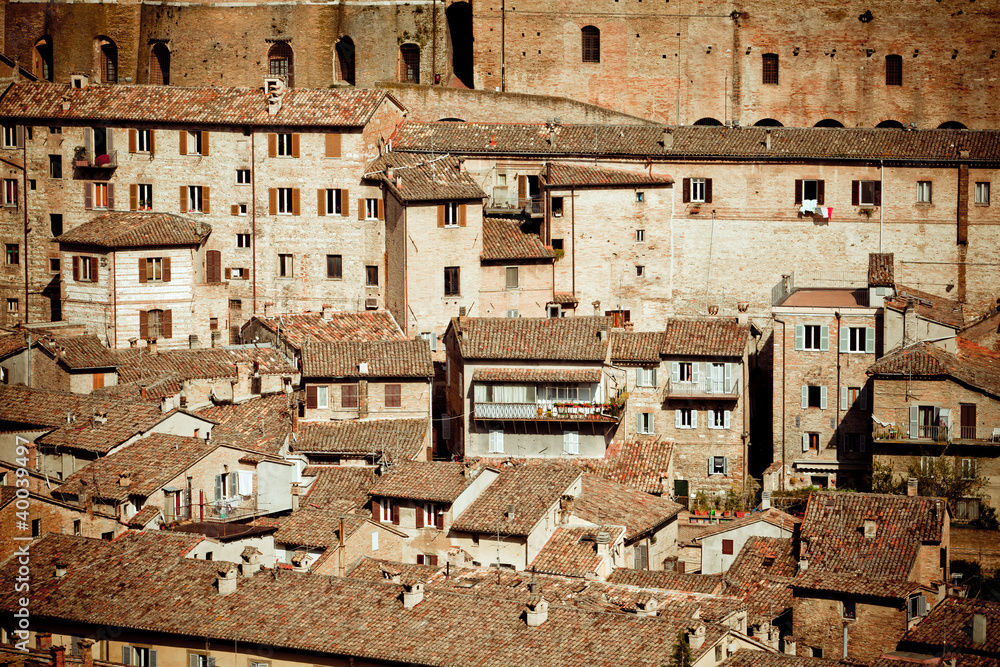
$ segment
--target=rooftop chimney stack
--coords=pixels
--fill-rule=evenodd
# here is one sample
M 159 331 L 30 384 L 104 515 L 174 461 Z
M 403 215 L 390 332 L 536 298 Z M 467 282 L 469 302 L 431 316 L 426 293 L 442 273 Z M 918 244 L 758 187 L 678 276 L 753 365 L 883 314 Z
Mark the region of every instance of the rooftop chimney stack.
M 877 525 L 875 521 L 871 520 L 865 520 L 863 524 L 863 530 L 865 539 L 874 539 L 877 535 Z
M 985 644 L 987 636 L 987 617 L 983 614 L 976 613 L 973 617 L 973 621 L 972 642 L 976 644 Z
M 149 339 L 147 342 L 147 350 L 149 354 L 156 354 L 158 347 L 157 343 L 157 339 Z
M 66 650 L 64 646 L 51 646 L 50 651 L 52 658 L 52 667 L 65 667 L 66 662 L 65 659 L 65 654 Z
M 36 649 L 43 651 L 48 651 L 52 645 L 52 632 L 38 632 L 36 635 Z
M 908 297 L 904 308 L 903 319 L 903 346 L 905 347 L 917 342 L 917 317 L 915 309 L 915 298 Z
M 907 481 L 907 497 L 916 497 L 918 494 L 918 479 L 910 477 Z
M 252 577 L 261 569 L 261 559 L 262 553 L 257 547 L 249 546 L 244 548 L 241 554 L 242 562 L 240 565 L 241 572 L 244 577 Z
M 404 587 L 403 598 L 404 609 L 412 609 L 422 601 L 424 596 L 424 583 L 418 581 L 406 584 L 403 584 Z
M 688 640 L 689 646 L 692 651 L 697 651 L 704 645 L 706 638 L 706 627 L 700 624 L 695 628 L 688 632 Z
M 84 638 L 77 642 L 79 649 L 79 653 L 82 661 L 83 667 L 93 667 L 93 646 L 96 642 L 92 639 Z
M 606 530 L 602 528 L 596 535 L 597 554 L 602 557 L 606 557 L 609 555 L 610 533 Z
M 658 603 L 655 598 L 648 594 L 641 594 L 636 600 L 636 615 L 640 617 L 655 617 L 658 612 Z
M 54 574 L 56 578 L 62 578 L 66 576 L 67 572 L 67 566 L 64 562 L 60 561 L 56 561 L 54 570 Z
M 664 127 L 662 131 L 662 142 L 664 150 L 672 150 L 673 146 L 673 136 L 671 128 Z
M 771 505 L 771 491 L 766 490 L 762 492 L 762 496 L 761 500 L 760 509 L 763 511 L 770 509 Z
M 771 151 L 772 145 L 772 141 L 771 130 L 768 128 L 765 132 L 765 146 L 767 151 Z
M 540 595 L 532 595 L 527 602 L 526 620 L 528 627 L 538 627 L 547 621 L 549 604 L 547 600 Z
M 237 586 L 237 568 L 235 564 L 227 562 L 219 565 L 217 583 L 219 594 L 224 596 L 236 592 Z

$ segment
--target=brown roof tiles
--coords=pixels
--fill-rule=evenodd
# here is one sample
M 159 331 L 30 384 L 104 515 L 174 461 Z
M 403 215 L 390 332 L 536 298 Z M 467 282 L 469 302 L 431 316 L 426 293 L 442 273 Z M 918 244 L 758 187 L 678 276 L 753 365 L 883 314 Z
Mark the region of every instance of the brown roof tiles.
M 387 187 L 402 202 L 480 200 L 486 195 L 472 176 L 462 168 L 462 162 L 457 158 L 449 155 L 429 156 L 394 152 L 383 155 L 368 165 L 366 177 L 380 179 Z M 389 179 L 387 171 L 391 166 L 395 178 Z
M 279 454 L 291 435 L 291 410 L 288 397 L 284 394 L 274 394 L 235 404 L 223 404 L 199 410 L 197 414 L 217 422 L 212 432 L 212 437 L 220 442 L 233 444 L 239 447 L 273 455 Z
M 663 345 L 664 333 L 644 331 L 639 332 L 631 331 L 614 331 L 611 335 L 611 361 L 616 362 L 659 363 L 661 358 L 660 351 Z
M 709 594 L 717 594 L 721 592 L 724 586 L 723 575 L 708 575 L 688 573 L 679 573 L 667 570 L 636 570 L 625 568 L 616 568 L 608 579 L 609 583 L 641 587 Z
M 320 342 L 304 344 L 301 350 L 303 376 L 310 378 L 398 378 L 405 377 L 433 379 L 434 373 L 429 347 L 425 340 L 356 342 Z M 362 363 L 367 364 L 367 373 L 360 370 Z
M 557 528 L 535 557 L 527 569 L 543 574 L 552 574 L 573 577 L 583 577 L 597 572 L 605 557 L 599 555 L 596 541 L 597 533 L 603 531 L 608 532 L 611 546 L 619 539 L 625 528 L 618 526 L 586 527 L 578 526 Z
M 624 442 L 618 441 L 608 447 L 604 459 L 583 461 L 584 468 L 593 474 L 648 493 L 662 493 L 662 480 L 669 473 L 674 444 L 657 436 L 641 436 L 633 436 Z
M 392 315 L 387 311 L 367 311 L 365 312 L 341 312 L 331 313 L 326 319 L 320 313 L 287 314 L 272 318 L 254 316 L 255 320 L 272 332 L 280 332 L 281 336 L 294 348 L 299 349 L 308 341 L 314 342 L 367 341 L 402 340 L 406 339 Z
M 335 511 L 305 507 L 292 512 L 289 516 L 279 519 L 280 526 L 274 537 L 275 543 L 294 546 L 327 548 L 339 544 L 339 532 L 341 518 L 344 522 L 344 539 L 354 533 L 367 519 L 362 516 L 354 514 L 343 514 Z
M 607 351 L 607 341 L 600 338 L 599 332 L 611 327 L 611 317 L 582 316 L 567 318 L 458 318 L 452 320 L 451 326 L 459 336 L 459 344 L 462 356 L 467 360 L 475 359 L 596 361 L 603 362 Z
M 910 649 L 922 649 L 928 652 L 935 652 L 940 650 L 942 639 L 946 639 L 948 649 L 961 653 L 978 653 L 995 657 L 1000 656 L 1000 602 L 986 599 L 960 598 L 949 597 L 941 604 L 935 607 L 921 622 L 909 630 L 900 642 L 900 647 Z M 982 643 L 973 642 L 972 632 L 973 626 L 973 617 L 978 614 L 986 618 L 986 641 Z
M 481 255 L 482 261 L 523 260 L 549 260 L 555 257 L 554 251 L 546 247 L 541 241 L 537 232 L 532 230 L 536 227 L 516 218 L 506 218 L 490 216 L 483 216 L 483 249 Z
M 96 335 L 79 336 L 54 339 L 47 347 L 52 353 L 57 355 L 59 361 L 71 369 L 111 368 L 117 365 L 114 357 L 106 345 L 104 345 Z
M 475 533 L 492 533 L 498 529 L 505 535 L 527 536 L 581 475 L 579 470 L 564 466 L 536 465 L 523 465 L 503 470 L 497 479 L 491 483 L 453 523 L 453 530 Z M 511 507 L 514 511 L 512 517 L 508 511 Z
M 1000 354 L 979 346 L 962 338 L 957 338 L 958 354 L 953 354 L 931 343 L 919 342 L 883 357 L 869 367 L 867 374 L 882 378 L 947 377 L 978 390 L 1000 397 Z
M 154 246 L 200 245 L 211 234 L 212 228 L 206 223 L 172 214 L 114 211 L 97 217 L 63 234 L 55 239 L 58 243 L 88 245 L 110 248 L 130 248 Z
M 493 368 L 480 367 L 475 369 L 472 380 L 478 382 L 558 382 L 581 383 L 596 383 L 601 381 L 602 375 L 602 370 L 597 368 L 591 369 L 560 369 L 499 367 Z
M 653 176 L 649 174 L 622 170 L 562 163 L 552 163 L 548 175 L 547 186 L 669 186 L 674 182 L 669 176 Z
M 694 539 L 699 541 L 705 537 L 720 534 L 730 530 L 737 529 L 762 521 L 788 532 L 794 532 L 801 522 L 795 517 L 775 508 L 770 508 L 760 512 L 754 511 L 743 517 L 721 524 L 714 528 L 699 533 Z
M 424 446 L 427 435 L 428 419 L 375 419 L 371 420 L 351 420 L 327 422 L 301 422 L 297 441 L 291 445 L 295 452 L 337 453 L 380 457 L 384 454 L 394 460 L 414 459 Z
M 661 355 L 712 356 L 739 357 L 743 355 L 749 339 L 749 325 L 740 324 L 734 320 L 720 319 L 686 320 L 672 319 L 667 323 L 660 350 Z
M 454 502 L 465 488 L 472 484 L 473 476 L 466 473 L 470 469 L 462 463 L 438 462 L 411 462 L 399 462 L 381 476 L 370 491 L 372 496 L 450 503 Z
M 894 274 L 894 253 L 869 253 L 868 286 L 885 287 L 892 287 L 895 285 Z
M 632 540 L 667 523 L 676 517 L 684 509 L 681 505 L 666 498 L 655 496 L 592 474 L 585 474 L 582 481 L 583 492 L 576 500 L 573 507 L 573 513 L 580 518 L 595 524 L 603 522 L 626 527 L 626 540 Z
M 894 310 L 903 311 L 909 298 L 914 299 L 915 311 L 919 316 L 957 329 L 962 327 L 965 323 L 962 304 L 958 301 L 935 295 L 919 290 L 901 285 L 896 285 L 896 296 L 884 299 L 886 306 Z
M 375 469 L 363 466 L 311 466 L 302 471 L 303 477 L 315 477 L 303 502 L 309 506 L 346 513 L 360 509 L 368 503 L 369 491 L 375 482 Z

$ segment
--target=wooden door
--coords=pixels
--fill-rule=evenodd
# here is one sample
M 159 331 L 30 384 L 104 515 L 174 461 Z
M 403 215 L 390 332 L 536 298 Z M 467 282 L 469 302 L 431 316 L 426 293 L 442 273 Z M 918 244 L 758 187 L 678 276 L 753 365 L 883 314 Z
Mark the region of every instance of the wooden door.
M 961 439 L 976 439 L 976 404 L 962 404 L 960 412 Z

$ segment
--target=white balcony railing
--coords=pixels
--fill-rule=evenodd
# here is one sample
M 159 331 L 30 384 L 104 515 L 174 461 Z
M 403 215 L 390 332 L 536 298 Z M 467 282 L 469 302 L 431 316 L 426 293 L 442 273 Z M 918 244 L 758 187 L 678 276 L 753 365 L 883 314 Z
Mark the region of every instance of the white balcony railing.
M 722 398 L 736 397 L 739 393 L 739 380 L 731 380 L 728 384 L 723 380 L 709 378 L 701 379 L 696 382 L 674 382 L 671 378 L 665 389 L 666 396 L 680 396 L 705 395 L 718 396 Z

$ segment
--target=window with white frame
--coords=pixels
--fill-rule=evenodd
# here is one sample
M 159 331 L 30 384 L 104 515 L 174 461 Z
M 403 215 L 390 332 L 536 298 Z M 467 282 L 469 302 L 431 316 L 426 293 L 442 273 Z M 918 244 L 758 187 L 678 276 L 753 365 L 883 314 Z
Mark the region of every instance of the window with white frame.
M 251 235 L 248 233 L 236 233 L 237 247 L 240 248 L 251 248 Z
M 654 434 L 655 430 L 654 413 L 641 412 L 637 414 L 637 432 L 641 434 Z
M 147 282 L 162 282 L 164 278 L 163 271 L 164 265 L 163 258 L 159 257 L 145 258 L 145 277 Z
M 444 213 L 444 227 L 458 227 L 460 223 L 459 203 L 451 202 L 443 205 Z
M 291 254 L 282 253 L 278 255 L 279 260 L 278 273 L 278 277 L 288 278 L 293 277 L 293 255 Z
M 506 281 L 505 283 L 506 289 L 517 289 L 519 286 L 519 267 L 514 266 L 512 267 L 506 267 L 505 274 Z
M 932 181 L 917 181 L 917 203 L 932 203 Z
M 695 362 L 675 362 L 674 364 L 675 374 L 675 380 L 679 382 L 690 383 L 698 381 L 698 370 L 699 364 Z
M 963 458 L 961 461 L 961 474 L 963 479 L 975 479 L 978 475 L 978 460 L 974 458 Z
M 731 411 L 727 410 L 712 409 L 708 411 L 708 427 L 711 429 L 730 429 L 731 417 Z
M 147 647 L 123 646 L 122 651 L 123 651 L 122 658 L 124 664 L 136 667 L 156 667 L 157 663 L 156 651 Z
M 728 475 L 728 461 L 726 456 L 713 456 L 709 458 L 709 474 L 712 475 L 717 474 Z
M 188 212 L 203 212 L 203 191 L 202 186 L 188 186 Z M 96 189 L 95 191 L 95 198 L 96 196 Z
M 437 524 L 438 510 L 437 504 L 433 503 L 425 503 L 416 511 L 423 512 L 423 525 L 429 527 L 436 527 Z
M 187 154 L 192 155 L 202 155 L 202 131 L 187 131 Z
M 990 182 L 975 182 L 975 204 L 984 205 L 989 205 L 990 201 Z
M 564 431 L 564 454 L 579 454 L 579 431 Z
M 152 184 L 138 184 L 136 189 L 137 195 L 137 210 L 144 211 L 149 211 L 153 210 L 153 203 Z
M 247 268 L 239 267 L 231 267 L 231 279 L 244 280 L 249 279 L 249 271 Z
M 19 312 L 19 299 L 15 298 L 7 298 L 7 313 L 15 313 Z
M 344 203 L 342 200 L 342 190 L 338 189 L 326 189 L 325 192 L 326 203 L 325 210 L 327 216 L 339 215 L 343 215 L 342 211 L 342 207 Z
M 636 265 L 635 270 L 636 268 L 636 275 L 639 279 L 645 276 L 645 269 L 644 265 Z
M 637 368 L 636 373 L 636 385 L 640 387 L 656 387 L 657 385 L 656 373 L 657 369 L 655 368 Z
M 147 129 L 136 130 L 136 151 L 142 153 L 148 153 L 152 152 L 152 143 L 151 130 Z
M 378 206 L 379 200 L 376 198 L 365 198 L 365 219 L 370 220 L 374 220 L 378 219 Z
M 3 148 L 18 148 L 18 126 L 12 125 L 3 125 Z
M 635 238 L 636 242 L 644 242 L 645 236 L 645 229 L 635 229 Z
M 501 430 L 489 430 L 489 453 L 504 453 L 504 432 Z
M 867 409 L 867 397 L 864 387 L 841 387 L 841 410 L 847 410 L 853 408 L 863 410 Z
M 636 197 L 636 203 L 644 203 L 644 192 L 639 191 L 635 193 Z
M 705 202 L 706 178 L 690 178 L 690 201 L 700 203 Z
M 826 325 L 805 325 L 799 324 L 795 326 L 795 349 L 807 351 L 828 351 L 828 345 L 829 327 Z
M 876 201 L 876 181 L 870 180 L 858 181 L 859 185 L 859 194 L 858 203 L 862 206 L 873 206 L 881 203 Z
M 236 185 L 247 185 L 251 184 L 251 170 L 247 168 L 236 168 Z
M 563 217 L 564 205 L 564 198 L 561 196 L 555 197 L 555 196 L 551 198 L 551 211 L 552 217 Z
M 379 505 L 380 510 L 379 517 L 380 522 L 385 523 L 391 523 L 393 520 L 393 513 L 392 500 L 387 498 L 382 498 Z
M 325 409 L 329 407 L 329 386 L 317 386 L 317 409 Z
M 697 412 L 691 408 L 682 408 L 675 410 L 675 427 L 679 429 L 693 429 L 697 427 Z
M 277 188 L 277 213 L 280 215 L 291 215 L 293 212 L 293 188 Z
M 7 265 L 15 265 L 19 264 L 19 244 L 5 244 L 5 260 Z
M 839 335 L 840 337 L 839 344 L 840 352 L 861 353 L 868 353 L 870 354 L 875 352 L 875 336 L 876 332 L 874 327 L 851 327 L 841 326 Z
M 293 153 L 292 146 L 292 134 L 288 133 L 278 133 L 276 136 L 276 155 L 280 157 L 292 157 Z
M 18 184 L 16 179 L 4 179 L 3 183 L 4 187 L 3 192 L 3 206 L 16 207 L 18 200 Z
M 581 385 L 561 385 L 544 387 L 542 397 L 543 399 L 555 401 L 590 401 L 592 394 L 590 384 L 583 384 Z

